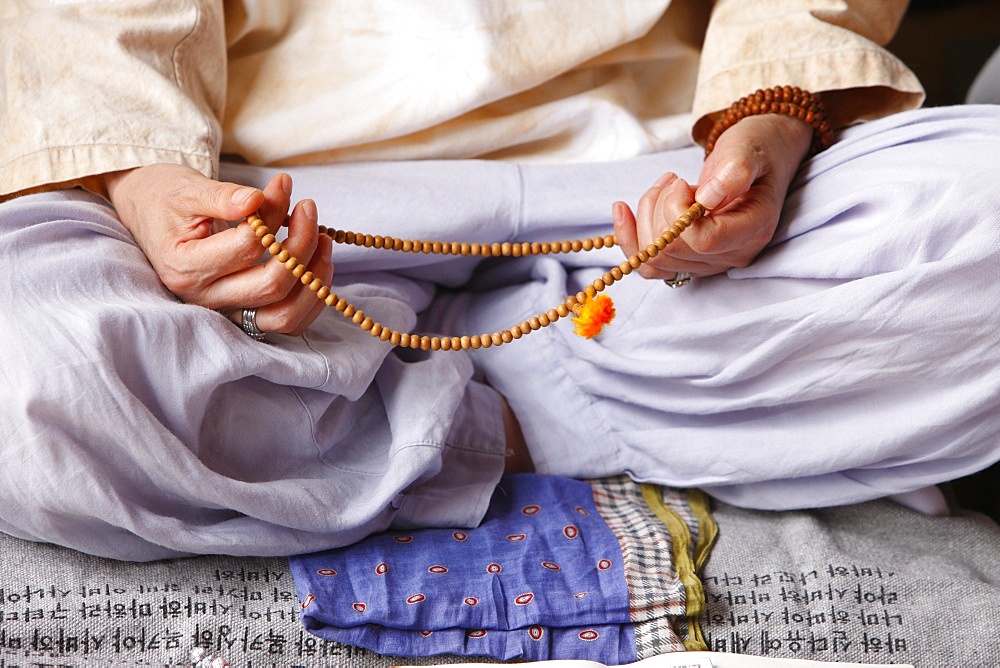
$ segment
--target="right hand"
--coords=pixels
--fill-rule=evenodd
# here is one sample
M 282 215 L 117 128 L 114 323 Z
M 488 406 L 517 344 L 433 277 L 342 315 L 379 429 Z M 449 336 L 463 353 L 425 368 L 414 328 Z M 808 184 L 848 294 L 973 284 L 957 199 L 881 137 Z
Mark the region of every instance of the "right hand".
M 104 176 L 110 198 L 124 226 L 130 231 L 165 286 L 185 302 L 225 312 L 232 310 L 231 319 L 239 323 L 242 308 L 257 308 L 256 322 L 261 331 L 300 335 L 318 316 L 326 305 L 274 257 L 265 263 L 257 262 L 267 251 L 245 221 L 232 227 L 225 221 L 237 221 L 258 210 L 272 234 L 287 220 L 289 231 L 283 246 L 326 285 L 333 279 L 332 240 L 318 232 L 316 205 L 310 200 L 303 200 L 288 214 L 293 186 L 287 173 L 275 176 L 264 190 L 215 181 L 186 166 L 155 164 Z

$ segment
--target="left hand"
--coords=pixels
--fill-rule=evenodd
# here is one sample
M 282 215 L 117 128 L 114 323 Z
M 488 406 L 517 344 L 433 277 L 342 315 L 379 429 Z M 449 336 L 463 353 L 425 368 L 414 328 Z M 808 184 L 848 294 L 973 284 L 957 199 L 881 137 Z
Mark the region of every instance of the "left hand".
M 788 188 L 810 145 L 813 129 L 803 121 L 776 114 L 764 114 L 744 118 L 723 133 L 703 165 L 697 190 L 671 172 L 665 174 L 641 197 L 636 215 L 624 202 L 615 202 L 613 209 L 616 236 L 624 253 L 629 256 L 644 248 L 667 229 L 695 200 L 704 205 L 708 212 L 654 258 L 636 271 L 645 278 L 674 279 L 679 271 L 699 277 L 722 273 L 732 268 L 748 266 L 773 237 Z

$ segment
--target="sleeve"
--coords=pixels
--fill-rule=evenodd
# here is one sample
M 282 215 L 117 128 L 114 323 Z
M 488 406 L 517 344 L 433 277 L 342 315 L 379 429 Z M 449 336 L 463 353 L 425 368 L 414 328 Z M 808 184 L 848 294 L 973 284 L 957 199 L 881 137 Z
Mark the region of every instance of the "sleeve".
M 225 95 L 226 55 L 221 0 L 102 0 L 16 0 L 0 8 L 0 179 L 0 198 L 58 187 L 82 186 L 100 193 L 97 175 L 153 163 L 186 164 L 212 177 L 217 171 L 220 142 L 220 117 Z
M 715 4 L 704 42 L 693 108 L 695 122 L 693 135 L 702 144 L 712 125 L 713 115 L 729 107 L 732 103 L 758 89 L 781 85 L 797 86 L 822 95 L 831 126 L 838 127 L 917 107 L 924 101 L 923 89 L 913 72 L 883 47 L 893 36 L 906 9 L 907 0 L 872 2 L 865 0 L 718 0 Z

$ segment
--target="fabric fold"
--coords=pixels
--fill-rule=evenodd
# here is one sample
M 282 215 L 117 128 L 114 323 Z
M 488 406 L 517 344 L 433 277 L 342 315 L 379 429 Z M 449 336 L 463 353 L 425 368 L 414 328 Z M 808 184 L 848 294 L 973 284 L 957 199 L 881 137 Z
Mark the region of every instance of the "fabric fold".
M 676 560 L 693 565 L 700 519 L 684 492 L 664 496 L 651 486 L 647 489 L 623 476 L 585 482 L 557 476 L 522 474 L 503 477 L 482 524 L 471 530 L 430 529 L 374 535 L 353 546 L 289 559 L 301 602 L 304 628 L 321 638 L 359 646 L 388 656 L 452 655 L 534 660 L 577 658 L 622 665 L 660 652 L 685 650 L 688 619 L 705 607 L 701 588 L 692 572 L 679 577 Z M 658 519 L 666 513 L 677 519 L 672 529 Z M 650 493 L 656 498 L 656 510 L 643 498 Z M 696 601 L 688 601 L 688 590 L 695 592 Z

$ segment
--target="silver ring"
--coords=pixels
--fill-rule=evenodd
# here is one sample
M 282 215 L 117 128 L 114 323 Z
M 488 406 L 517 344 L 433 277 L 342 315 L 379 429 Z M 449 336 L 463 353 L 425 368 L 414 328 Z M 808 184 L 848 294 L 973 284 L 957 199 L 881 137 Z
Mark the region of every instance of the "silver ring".
M 677 272 L 677 273 L 674 279 L 664 279 L 664 283 L 671 288 L 677 289 L 686 285 L 691 281 L 692 277 L 689 272 Z
M 265 337 L 265 333 L 258 328 L 256 324 L 256 308 L 243 308 L 242 314 L 241 328 L 248 336 L 256 341 L 263 341 Z

